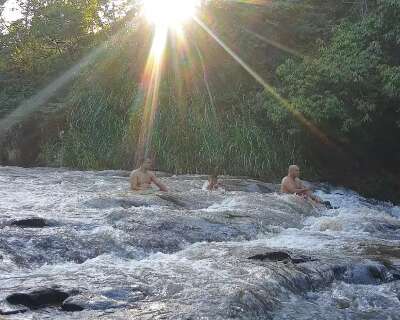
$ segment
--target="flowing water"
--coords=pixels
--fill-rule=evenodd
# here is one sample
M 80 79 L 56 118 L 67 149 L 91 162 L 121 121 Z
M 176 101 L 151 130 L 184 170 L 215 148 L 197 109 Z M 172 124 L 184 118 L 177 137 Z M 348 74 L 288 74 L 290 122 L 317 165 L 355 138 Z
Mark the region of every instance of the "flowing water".
M 319 185 L 318 195 L 340 208 L 331 210 L 317 210 L 293 196 L 266 193 L 255 181 L 235 180 L 226 181 L 237 187 L 224 191 L 210 192 L 201 190 L 205 178 L 200 176 L 172 176 L 163 178 L 174 196 L 140 195 L 130 193 L 126 171 L 82 172 L 46 168 L 28 169 L 12 167 L 0 167 L 0 310 L 4 312 L 21 311 L 25 312 L 1 317 L 8 319 L 277 319 L 400 319 L 400 208 L 387 203 L 368 200 L 348 190 Z M 16 293 L 28 293 L 41 288 L 55 288 L 71 295 L 62 303 L 80 306 L 81 311 L 67 312 L 60 304 L 33 309 L 8 303 L 7 297 Z M 46 226 L 35 228 L 14 226 L 13 222 L 33 217 L 45 219 Z

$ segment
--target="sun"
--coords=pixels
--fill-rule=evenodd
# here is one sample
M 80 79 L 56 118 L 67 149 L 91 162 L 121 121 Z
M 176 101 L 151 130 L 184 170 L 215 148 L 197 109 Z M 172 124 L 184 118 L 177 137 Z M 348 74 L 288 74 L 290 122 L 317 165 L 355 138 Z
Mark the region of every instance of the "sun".
M 172 27 L 179 27 L 186 22 L 193 18 L 196 12 L 199 5 L 199 0 L 144 0 L 143 7 L 144 13 L 149 21 L 157 26 L 161 26 L 169 28 Z

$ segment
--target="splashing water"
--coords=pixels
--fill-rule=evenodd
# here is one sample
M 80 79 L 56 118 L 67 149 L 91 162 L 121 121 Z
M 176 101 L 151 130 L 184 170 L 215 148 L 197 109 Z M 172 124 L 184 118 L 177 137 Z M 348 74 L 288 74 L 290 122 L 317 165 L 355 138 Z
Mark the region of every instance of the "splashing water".
M 390 204 L 371 201 L 345 189 L 323 188 L 317 194 L 340 208 L 318 212 L 292 196 L 240 191 L 209 192 L 200 189 L 207 177 L 195 176 L 175 176 L 162 178 L 172 191 L 172 201 L 154 195 L 142 196 L 128 191 L 128 173 L 123 171 L 81 172 L 45 168 L 31 169 L 0 167 L 0 288 L 0 308 L 1 312 L 26 311 L 9 317 L 15 319 L 151 319 L 398 319 L 400 291 L 399 208 Z M 6 298 L 15 293 L 25 293 L 43 287 L 50 288 L 56 286 L 70 295 L 63 305 L 44 306 L 35 310 L 7 303 Z M 44 225 L 38 228 L 20 227 L 16 223 L 33 217 L 43 219 Z M 66 305 L 79 305 L 82 311 L 66 312 Z M 251 190 L 252 181 L 243 180 L 244 190 Z

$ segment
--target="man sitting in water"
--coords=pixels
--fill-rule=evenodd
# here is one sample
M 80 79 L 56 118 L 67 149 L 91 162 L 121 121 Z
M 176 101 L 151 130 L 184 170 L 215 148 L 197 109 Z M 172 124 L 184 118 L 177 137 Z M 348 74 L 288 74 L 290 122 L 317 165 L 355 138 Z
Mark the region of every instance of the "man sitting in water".
M 318 204 L 324 205 L 329 208 L 333 208 L 332 207 L 328 200 L 326 202 L 321 199 L 312 193 L 310 189 L 305 187 L 302 181 L 299 179 L 300 175 L 300 168 L 296 165 L 290 165 L 287 176 L 283 178 L 281 185 L 281 192 L 283 193 L 294 194 L 302 197 L 306 199 L 310 199 Z
M 130 174 L 130 179 L 131 189 L 134 191 L 148 191 L 151 187 L 151 183 L 153 183 L 162 191 L 168 192 L 167 187 L 156 177 L 154 173 L 149 170 L 152 168 L 152 160 L 146 158 L 141 161 L 141 166 Z
M 222 184 L 218 181 L 218 175 L 214 174 L 210 174 L 208 177 L 208 181 L 207 181 L 205 186 L 202 188 L 210 191 L 214 191 L 222 188 Z

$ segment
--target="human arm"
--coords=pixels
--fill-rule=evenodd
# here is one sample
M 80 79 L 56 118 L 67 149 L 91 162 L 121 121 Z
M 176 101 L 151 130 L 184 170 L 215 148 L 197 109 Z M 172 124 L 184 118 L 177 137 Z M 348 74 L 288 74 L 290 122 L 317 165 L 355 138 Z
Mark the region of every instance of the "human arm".
M 168 189 L 152 172 L 151 177 L 151 181 L 161 190 L 159 191 L 168 192 Z
M 305 194 L 311 191 L 309 190 L 311 189 L 306 188 L 299 179 L 295 181 L 296 182 L 290 181 L 287 177 L 282 180 L 282 192 L 286 193 L 295 194 Z
M 306 190 L 303 194 L 307 195 L 310 198 L 314 201 L 318 203 L 322 203 L 323 202 L 321 198 L 320 198 L 314 194 L 313 193 L 310 188 L 306 188 Z M 296 179 L 296 184 L 302 188 L 305 188 L 304 184 L 300 179 Z
M 134 191 L 139 191 L 141 190 L 139 182 L 138 176 L 134 174 L 131 174 L 130 179 L 131 189 Z

